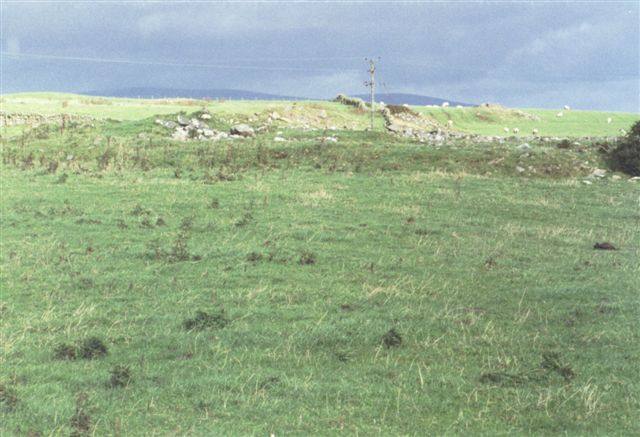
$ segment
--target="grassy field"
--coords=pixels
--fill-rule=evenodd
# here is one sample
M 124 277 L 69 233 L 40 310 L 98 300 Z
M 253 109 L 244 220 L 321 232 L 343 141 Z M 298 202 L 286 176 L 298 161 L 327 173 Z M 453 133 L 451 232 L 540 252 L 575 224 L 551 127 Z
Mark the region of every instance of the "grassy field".
M 629 130 L 629 126 L 639 118 L 639 114 L 629 113 L 601 112 L 594 111 L 526 109 L 520 111 L 526 115 L 524 116 L 516 111 L 507 109 L 483 108 L 442 108 L 414 107 L 413 109 L 422 114 L 433 118 L 444 124 L 449 120 L 453 121 L 453 127 L 463 132 L 497 136 L 514 135 L 513 129 L 518 128 L 520 132 L 516 136 L 530 136 L 533 129 L 537 129 L 540 135 L 546 136 L 563 137 L 614 136 L 620 135 L 620 129 Z M 505 126 L 511 131 L 507 134 L 504 130 Z M 556 115 L 562 111 L 562 118 Z M 606 122 L 611 117 L 611 123 Z
M 638 183 L 609 177 L 582 183 L 593 167 L 605 165 L 594 145 L 558 148 L 556 144 L 536 144 L 524 155 L 517 140 L 503 144 L 450 143 L 435 148 L 375 132 L 336 130 L 337 143 L 327 142 L 324 133 L 285 129 L 286 143 L 273 142 L 276 127 L 255 139 L 215 143 L 171 141 L 144 107 L 140 115 L 60 129 L 40 127 L 13 138 L 3 134 L 0 215 L 0 436 L 99 435 L 601 435 L 639 435 L 640 387 L 640 303 L 638 298 L 640 202 Z M 606 240 L 618 246 L 618 251 L 594 251 L 593 244 Z M 367 117 L 344 109 L 349 117 Z M 513 170 L 523 162 L 525 173 Z
M 325 110 L 329 117 L 321 120 L 315 119 L 313 125 L 361 130 L 370 127 L 368 114 L 334 102 L 297 102 L 294 108 L 291 102 L 264 101 L 212 101 L 185 99 L 116 99 L 56 93 L 5 94 L 0 99 L 1 109 L 6 112 L 32 112 L 48 115 L 64 113 L 89 116 L 103 119 L 134 120 L 181 112 L 193 112 L 201 108 L 206 108 L 224 118 L 245 120 L 253 116 L 258 120 L 264 120 L 266 115 L 275 111 L 292 119 L 295 124 L 303 124 L 300 120 L 300 114 L 307 114 Z M 528 109 L 521 111 L 530 117 L 524 117 L 516 111 L 507 109 L 485 108 L 445 108 L 411 107 L 416 111 L 444 124 L 452 119 L 454 128 L 460 132 L 499 136 L 505 136 L 504 127 L 509 127 L 511 136 L 514 127 L 521 131 L 517 136 L 529 136 L 533 129 L 538 129 L 540 135 L 570 137 L 603 136 L 618 136 L 620 129 L 628 130 L 629 126 L 640 117 L 637 113 L 600 112 L 588 111 L 563 111 L 563 117 L 557 117 L 558 110 Z M 375 125 L 379 130 L 382 126 L 382 117 L 376 116 Z M 608 118 L 612 119 L 611 123 L 607 123 Z

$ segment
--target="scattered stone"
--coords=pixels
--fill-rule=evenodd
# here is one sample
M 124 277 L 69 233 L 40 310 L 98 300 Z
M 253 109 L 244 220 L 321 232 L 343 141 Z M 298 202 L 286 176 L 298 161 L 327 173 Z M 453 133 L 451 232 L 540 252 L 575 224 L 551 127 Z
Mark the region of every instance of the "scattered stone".
M 213 117 L 211 115 L 207 113 L 204 113 L 200 115 L 200 119 L 205 120 L 209 120 Z
M 173 139 L 180 141 L 186 141 L 189 137 L 189 133 L 187 129 L 182 127 L 177 127 L 172 136 Z
M 525 169 L 524 168 L 520 166 L 516 166 L 516 171 L 517 173 L 521 173 L 525 172 Z
M 591 176 L 602 178 L 605 177 L 607 171 L 605 169 L 601 169 L 595 168 L 591 174 Z
M 622 177 L 618 175 L 615 175 L 611 176 L 611 179 L 614 180 L 620 180 L 621 178 Z
M 593 248 L 597 250 L 617 250 L 617 248 L 615 246 L 608 242 L 605 242 L 601 243 L 596 243 Z
M 177 127 L 178 126 L 176 122 L 158 119 L 155 122 L 161 126 L 168 129 L 173 129 Z
M 327 142 L 337 143 L 338 141 L 339 140 L 335 137 L 327 137 L 323 139 Z
M 237 124 L 232 127 L 229 133 L 233 136 L 247 137 L 251 137 L 255 136 L 255 132 L 253 128 L 245 124 Z
M 216 135 L 216 131 L 212 129 L 206 128 L 202 129 L 201 130 L 201 135 L 208 138 L 214 137 Z
M 592 183 L 591 181 L 587 180 L 583 180 L 582 183 L 586 185 L 591 185 Z
M 286 139 L 280 136 L 276 136 L 274 139 L 274 142 L 286 142 Z
M 179 125 L 185 127 L 189 125 L 190 121 L 189 119 L 180 115 L 177 116 L 177 121 Z
M 516 147 L 516 150 L 523 152 L 531 150 L 531 146 L 527 143 L 524 143 Z
M 392 123 L 388 125 L 387 124 L 386 129 L 393 133 L 398 133 L 402 132 L 402 130 L 400 126 L 396 124 Z
M 322 119 L 326 119 L 327 117 L 328 116 L 326 111 L 325 110 L 321 110 L 320 112 L 319 110 L 318 117 Z

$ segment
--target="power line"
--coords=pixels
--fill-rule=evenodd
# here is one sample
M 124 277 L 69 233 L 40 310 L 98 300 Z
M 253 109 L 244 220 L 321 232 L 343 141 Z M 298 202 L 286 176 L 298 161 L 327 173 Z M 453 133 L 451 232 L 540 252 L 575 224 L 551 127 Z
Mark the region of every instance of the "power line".
M 270 71 L 324 71 L 328 72 L 345 71 L 360 71 L 352 68 L 334 68 L 312 67 L 286 67 L 268 66 L 246 65 L 215 64 L 171 62 L 165 61 L 136 60 L 121 58 L 111 59 L 105 58 L 66 56 L 49 55 L 30 53 L 20 53 L 0 51 L 0 56 L 16 57 L 20 58 L 54 60 L 81 62 L 108 63 L 117 64 L 178 67 L 209 68 L 218 69 L 243 70 Z M 329 60 L 332 58 L 302 58 L 305 60 Z M 289 60 L 286 58 L 281 58 L 277 60 Z M 295 58 L 291 58 L 290 60 L 298 60 Z

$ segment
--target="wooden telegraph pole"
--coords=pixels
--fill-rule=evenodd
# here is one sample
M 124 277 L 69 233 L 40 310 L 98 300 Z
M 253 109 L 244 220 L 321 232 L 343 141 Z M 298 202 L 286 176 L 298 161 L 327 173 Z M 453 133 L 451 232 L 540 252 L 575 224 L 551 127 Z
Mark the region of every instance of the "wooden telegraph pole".
M 375 108 L 374 110 L 375 98 L 375 71 L 376 69 L 375 60 L 367 58 L 364 60 L 369 62 L 370 81 L 364 81 L 365 86 L 370 87 L 370 95 L 371 97 L 370 102 L 371 106 L 370 123 L 370 129 L 373 130 L 373 124 L 374 116 Z M 376 60 L 380 60 L 379 56 Z

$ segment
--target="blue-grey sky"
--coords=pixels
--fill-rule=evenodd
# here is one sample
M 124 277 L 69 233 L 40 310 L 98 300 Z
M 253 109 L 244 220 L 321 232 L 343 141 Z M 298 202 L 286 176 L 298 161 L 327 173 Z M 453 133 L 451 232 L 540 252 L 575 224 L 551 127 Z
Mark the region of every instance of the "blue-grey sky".
M 474 103 L 490 101 L 516 107 L 563 107 L 640 112 L 640 3 L 636 1 L 544 1 L 515 2 L 499 1 L 377 2 L 355 1 L 306 2 L 266 1 L 237 2 L 139 1 L 1 1 L 1 38 L 2 57 L 1 84 L 3 93 L 46 90 L 71 92 L 130 87 L 165 87 L 189 89 L 231 88 L 328 99 L 339 93 L 364 93 L 368 66 L 363 57 L 381 57 L 378 66 L 379 91 L 415 93 Z

